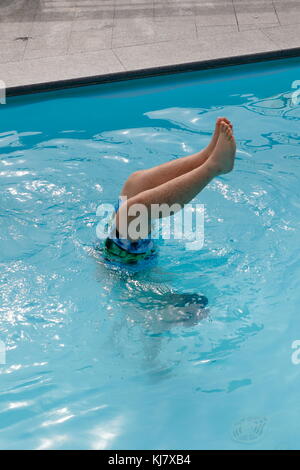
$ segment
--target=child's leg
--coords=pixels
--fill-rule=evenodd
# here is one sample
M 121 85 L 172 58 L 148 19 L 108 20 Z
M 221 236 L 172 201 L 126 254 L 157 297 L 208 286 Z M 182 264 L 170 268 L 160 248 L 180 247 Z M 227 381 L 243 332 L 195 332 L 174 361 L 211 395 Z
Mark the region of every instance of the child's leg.
M 135 211 L 135 205 L 142 204 L 147 210 L 147 215 L 148 219 L 145 223 L 145 227 L 141 228 L 144 235 L 149 232 L 151 218 L 155 218 L 151 212 L 151 208 L 153 204 L 159 205 L 165 204 L 169 207 L 175 204 L 179 205 L 177 211 L 193 199 L 214 177 L 222 173 L 226 173 L 232 170 L 234 162 L 235 152 L 236 147 L 230 126 L 225 123 L 221 123 L 220 128 L 220 134 L 217 143 L 211 155 L 204 164 L 184 174 L 174 178 L 154 188 L 143 191 L 129 199 L 122 205 L 117 214 L 116 221 L 116 225 L 121 237 L 135 240 L 132 236 L 128 236 L 127 230 L 128 226 L 138 215 Z M 157 217 L 164 217 L 164 214 L 160 213 Z
M 220 133 L 220 126 L 222 121 L 228 124 L 232 128 L 231 122 L 224 118 L 218 118 L 212 139 L 209 145 L 204 149 L 198 153 L 167 162 L 161 165 L 145 170 L 138 171 L 132 174 L 128 179 L 122 189 L 121 196 L 126 196 L 128 199 L 143 191 L 153 188 L 195 169 L 203 164 L 211 154 L 215 147 Z

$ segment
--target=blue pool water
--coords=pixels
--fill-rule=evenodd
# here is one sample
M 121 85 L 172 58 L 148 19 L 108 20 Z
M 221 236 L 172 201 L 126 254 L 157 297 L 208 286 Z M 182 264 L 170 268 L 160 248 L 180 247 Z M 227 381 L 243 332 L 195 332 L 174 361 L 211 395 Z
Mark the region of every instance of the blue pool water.
M 300 270 L 299 233 L 300 107 L 291 101 L 292 82 L 300 79 L 300 60 L 274 62 L 97 86 L 9 99 L 7 105 L 1 106 L 0 161 L 1 205 L 0 258 L 1 275 L 0 338 L 6 345 L 6 364 L 0 364 L 0 448 L 5 449 L 167 449 L 299 449 L 299 412 L 300 365 L 292 363 L 292 343 L 299 338 Z M 97 206 L 103 202 L 114 202 L 124 180 L 131 172 L 197 151 L 208 142 L 216 117 L 226 115 L 234 122 L 238 150 L 235 172 L 215 179 L 194 201 L 205 204 L 205 244 L 202 250 L 189 252 L 182 241 L 172 240 L 161 247 L 157 268 L 126 277 L 103 266 L 94 250 Z M 209 298 L 209 315 L 197 322 L 172 321 L 172 307 L 165 293 L 169 290 L 202 294 Z

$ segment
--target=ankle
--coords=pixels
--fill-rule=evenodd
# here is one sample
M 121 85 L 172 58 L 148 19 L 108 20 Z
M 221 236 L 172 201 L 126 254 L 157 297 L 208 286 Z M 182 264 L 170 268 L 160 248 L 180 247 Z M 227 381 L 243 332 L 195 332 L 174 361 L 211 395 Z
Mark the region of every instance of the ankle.
M 212 178 L 218 176 L 223 173 L 223 170 L 221 166 L 218 162 L 213 161 L 212 159 L 208 159 L 205 163 L 207 169 Z

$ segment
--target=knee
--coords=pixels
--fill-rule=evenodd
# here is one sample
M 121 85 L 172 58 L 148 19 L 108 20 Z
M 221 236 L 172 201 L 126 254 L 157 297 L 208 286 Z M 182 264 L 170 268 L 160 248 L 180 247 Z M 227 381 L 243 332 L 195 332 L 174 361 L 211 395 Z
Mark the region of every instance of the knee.
M 129 198 L 140 192 L 140 188 L 141 188 L 143 183 L 142 182 L 144 178 L 145 172 L 145 170 L 140 170 L 133 172 L 128 178 L 123 187 L 122 194 L 128 197 Z
M 130 185 L 136 184 L 136 183 L 140 181 L 143 177 L 145 173 L 145 170 L 140 170 L 133 172 L 128 178 L 126 182 L 127 183 Z

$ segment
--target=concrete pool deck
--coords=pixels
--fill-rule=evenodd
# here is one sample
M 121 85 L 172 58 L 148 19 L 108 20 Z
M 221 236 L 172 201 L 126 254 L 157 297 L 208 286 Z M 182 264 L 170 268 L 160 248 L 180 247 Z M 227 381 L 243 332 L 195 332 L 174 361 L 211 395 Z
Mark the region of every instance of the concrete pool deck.
M 0 11 L 0 80 L 4 81 L 7 87 L 11 87 L 100 75 L 229 57 L 295 48 L 300 46 L 300 0 L 122 0 L 1 0 Z

